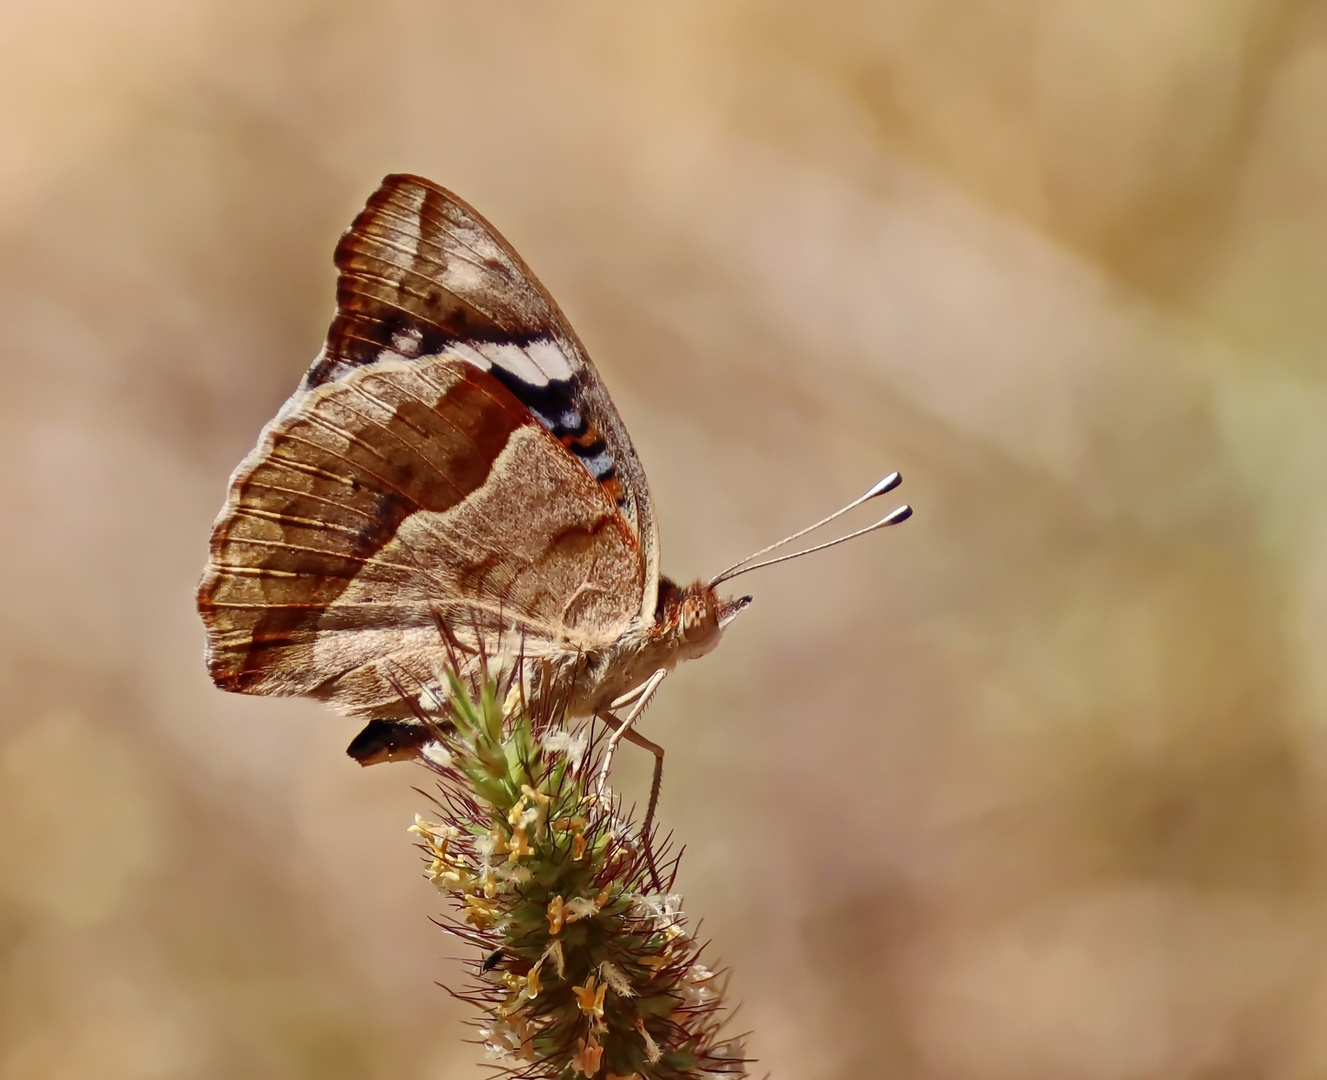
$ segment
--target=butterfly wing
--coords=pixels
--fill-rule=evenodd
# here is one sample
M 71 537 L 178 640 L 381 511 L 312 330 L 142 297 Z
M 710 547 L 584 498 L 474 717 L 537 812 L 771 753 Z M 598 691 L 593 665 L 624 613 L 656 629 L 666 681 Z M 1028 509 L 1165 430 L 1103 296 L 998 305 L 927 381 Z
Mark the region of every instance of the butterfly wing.
M 653 615 L 659 574 L 657 530 L 645 475 L 620 417 L 586 352 L 560 309 L 519 255 L 479 213 L 452 193 L 418 176 L 387 176 L 337 246 L 338 310 L 323 351 L 306 376 L 304 386 L 311 388 L 390 355 L 425 356 L 446 352 L 494 375 L 608 491 L 639 538 L 647 571 L 640 612 L 645 619 Z
M 313 694 L 343 711 L 374 716 L 405 715 L 402 688 L 437 685 L 441 622 L 464 650 L 488 631 L 517 632 L 527 653 L 575 653 L 614 641 L 630 624 L 652 614 L 658 581 L 654 524 L 644 476 L 610 400 L 561 314 L 517 256 L 477 214 L 443 190 L 414 177 L 388 177 L 338 246 L 338 312 L 322 353 L 232 480 L 230 495 L 213 531 L 211 559 L 197 596 L 209 639 L 209 668 L 218 686 L 246 693 Z

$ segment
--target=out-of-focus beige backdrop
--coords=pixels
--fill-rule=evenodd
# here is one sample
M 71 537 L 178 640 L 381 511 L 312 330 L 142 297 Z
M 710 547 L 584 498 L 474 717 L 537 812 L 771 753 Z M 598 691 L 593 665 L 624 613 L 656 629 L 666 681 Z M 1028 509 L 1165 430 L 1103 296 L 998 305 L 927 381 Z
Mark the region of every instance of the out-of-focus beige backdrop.
M 560 300 L 605 375 L 650 474 L 670 574 L 697 577 L 832 508 L 896 466 L 918 514 L 906 527 L 746 581 L 758 599 L 717 653 L 669 680 L 644 727 L 670 749 L 662 818 L 688 846 L 680 887 L 732 974 L 752 1052 L 779 1078 L 965 1080 L 1313 1080 L 1327 1074 L 1327 677 L 1327 4 L 1316 0 L 879 0 L 875 3 L 358 0 L 27 0 L 0 10 L 0 1080 L 463 1080 L 480 1074 L 457 1007 L 433 982 L 461 977 L 406 832 L 425 774 L 402 765 L 362 771 L 341 754 L 356 726 L 306 702 L 231 698 L 209 686 L 192 593 L 228 474 L 316 353 L 332 309 L 334 241 L 384 172 L 414 170 L 456 189 L 501 227 Z M 629 750 L 620 780 L 637 792 L 648 765 Z

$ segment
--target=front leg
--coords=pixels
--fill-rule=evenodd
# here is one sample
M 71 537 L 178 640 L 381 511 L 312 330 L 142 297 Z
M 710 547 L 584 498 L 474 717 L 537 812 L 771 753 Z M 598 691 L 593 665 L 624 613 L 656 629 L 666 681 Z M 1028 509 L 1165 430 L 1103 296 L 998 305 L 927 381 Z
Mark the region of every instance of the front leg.
M 613 755 L 621 739 L 633 733 L 632 726 L 647 705 L 668 671 L 662 668 L 655 671 L 640 688 L 634 705 L 624 720 L 620 720 L 607 745 L 601 765 L 596 789 L 601 793 L 605 789 Z
M 664 752 L 663 748 L 644 737 L 634 728 L 634 724 L 667 673 L 667 669 L 659 669 L 638 689 L 625 696 L 628 700 L 635 699 L 635 704 L 624 720 L 609 712 L 597 714 L 614 730 L 605 750 L 596 787 L 601 795 L 605 788 L 613 754 L 619 742 L 624 738 L 649 751 L 655 756 L 655 760 L 648 805 L 642 828 L 642 837 L 653 886 L 659 892 L 662 888 L 653 855 L 650 835 L 661 787 Z
M 616 732 L 622 732 L 626 740 L 652 753 L 655 758 L 647 812 L 642 825 L 642 832 L 647 844 L 660 792 L 664 759 L 664 749 L 641 734 L 634 728 L 625 728 L 625 722 L 611 713 L 599 713 L 599 717 Z

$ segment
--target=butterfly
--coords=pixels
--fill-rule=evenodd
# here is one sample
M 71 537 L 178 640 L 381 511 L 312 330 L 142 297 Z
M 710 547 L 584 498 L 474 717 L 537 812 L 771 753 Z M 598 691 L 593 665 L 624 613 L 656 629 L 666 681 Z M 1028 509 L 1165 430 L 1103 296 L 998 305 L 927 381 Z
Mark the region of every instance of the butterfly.
M 386 176 L 336 247 L 337 307 L 325 344 L 303 379 L 232 476 L 196 601 L 207 632 L 207 666 L 216 686 L 243 694 L 306 695 L 369 722 L 348 752 L 362 763 L 413 756 L 429 735 L 419 720 L 445 702 L 448 665 L 473 681 L 493 663 L 523 666 L 534 703 L 559 701 L 570 716 L 601 716 L 625 736 L 665 675 L 680 662 L 709 653 L 751 598 L 720 596 L 721 581 L 769 562 L 745 565 L 810 528 L 752 555 L 710 581 L 681 586 L 660 574 L 658 529 L 645 475 L 628 433 L 585 349 L 550 295 L 514 250 L 480 214 L 451 192 L 415 175 Z M 894 473 L 813 529 L 897 484 Z M 902 507 L 866 532 L 908 516 Z

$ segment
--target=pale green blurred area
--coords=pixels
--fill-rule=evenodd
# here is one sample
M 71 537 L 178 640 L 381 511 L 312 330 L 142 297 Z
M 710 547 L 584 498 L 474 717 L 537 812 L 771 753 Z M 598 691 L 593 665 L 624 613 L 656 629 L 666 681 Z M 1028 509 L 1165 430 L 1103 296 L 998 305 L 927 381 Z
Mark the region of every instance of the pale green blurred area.
M 499 225 L 558 297 L 600 365 L 650 473 L 671 575 L 700 576 L 827 511 L 897 466 L 917 516 L 901 529 L 743 581 L 758 598 L 717 653 L 668 680 L 644 728 L 669 748 L 662 819 L 688 847 L 680 889 L 733 976 L 752 1050 L 777 1077 L 967 1080 L 1313 1080 L 1327 1074 L 1327 800 L 1323 800 L 1327 678 L 1327 3 L 1260 0 L 890 0 L 875 4 L 519 1 L 331 3 L 44 0 L 0 7 L 0 323 L 4 328 L 0 439 L 0 1080 L 461 1079 L 482 1075 L 459 1008 L 433 982 L 461 979 L 406 833 L 425 774 L 404 765 L 362 771 L 341 754 L 356 727 L 311 703 L 225 697 L 206 680 L 192 593 L 228 474 L 316 352 L 332 308 L 334 240 L 384 172 L 417 171 L 455 189 Z M 619 779 L 638 796 L 648 763 L 628 752 Z

